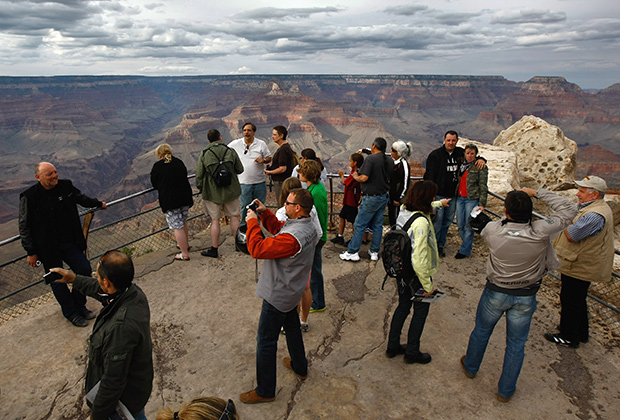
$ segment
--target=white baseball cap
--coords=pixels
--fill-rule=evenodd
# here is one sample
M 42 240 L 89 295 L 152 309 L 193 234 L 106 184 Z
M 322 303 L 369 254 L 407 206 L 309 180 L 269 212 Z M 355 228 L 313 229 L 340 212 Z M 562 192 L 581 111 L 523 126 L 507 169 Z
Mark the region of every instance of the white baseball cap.
M 595 176 L 586 176 L 583 180 L 579 181 L 575 181 L 575 185 L 586 188 L 590 188 L 600 192 L 605 193 L 607 189 L 606 181 L 599 177 Z

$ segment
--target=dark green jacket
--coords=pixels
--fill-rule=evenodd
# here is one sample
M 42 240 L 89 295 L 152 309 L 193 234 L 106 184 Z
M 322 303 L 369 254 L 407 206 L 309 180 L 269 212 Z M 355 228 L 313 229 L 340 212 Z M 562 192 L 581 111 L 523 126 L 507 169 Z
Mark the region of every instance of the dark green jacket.
M 486 207 L 487 203 L 488 191 L 487 180 L 488 182 L 488 166 L 483 169 L 477 169 L 473 164 L 469 169 L 467 177 L 467 198 L 472 200 L 476 199 L 479 200 L 479 205 Z
M 207 200 L 219 204 L 227 203 L 237 198 L 241 195 L 241 187 L 238 179 L 238 175 L 244 172 L 244 167 L 235 150 L 227 147 L 221 140 L 208 144 L 199 157 L 196 168 L 196 184 L 198 189 L 201 193 L 203 200 Z M 219 187 L 216 185 L 212 175 L 216 169 L 220 160 L 224 161 L 226 165 L 233 175 L 231 185 L 227 187 Z
M 89 344 L 89 358 L 85 386 L 86 393 L 101 380 L 100 387 L 94 402 L 91 406 L 93 420 L 107 420 L 120 399 L 132 414 L 137 414 L 144 408 L 151 394 L 153 377 L 152 345 L 150 331 L 150 312 L 146 296 L 138 286 L 132 283 L 125 292 L 102 309 L 95 322 Z M 100 288 L 96 279 L 78 275 L 73 286 L 83 293 L 100 301 L 105 301 L 97 293 Z

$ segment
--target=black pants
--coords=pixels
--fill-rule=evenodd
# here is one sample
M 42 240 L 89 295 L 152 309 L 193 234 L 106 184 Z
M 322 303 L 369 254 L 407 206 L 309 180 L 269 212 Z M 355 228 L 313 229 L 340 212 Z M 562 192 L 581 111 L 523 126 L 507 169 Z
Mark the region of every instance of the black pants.
M 591 283 L 587 281 L 582 280 L 563 274 L 561 276 L 562 287 L 560 292 L 561 312 L 560 329 L 562 337 L 573 342 L 587 341 L 589 337 L 588 312 L 587 301 L 587 292 Z
M 411 288 L 407 286 L 403 287 L 398 285 L 399 299 L 399 303 L 393 315 L 388 340 L 388 349 L 396 349 L 400 347 L 400 337 L 403 326 L 409 314 L 412 304 L 414 310 L 413 317 L 409 327 L 406 350 L 405 354 L 412 357 L 416 356 L 419 352 L 420 343 L 420 339 L 430 307 L 429 303 L 411 301 L 412 293 Z M 422 286 L 416 276 L 413 282 L 413 289 L 417 290 Z

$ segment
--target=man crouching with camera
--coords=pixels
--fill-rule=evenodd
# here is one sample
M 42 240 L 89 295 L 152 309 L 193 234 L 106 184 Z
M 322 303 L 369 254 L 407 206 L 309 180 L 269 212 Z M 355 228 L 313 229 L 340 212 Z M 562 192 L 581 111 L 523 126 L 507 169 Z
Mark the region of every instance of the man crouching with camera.
M 257 387 L 240 395 L 240 401 L 250 404 L 275 401 L 276 381 L 276 363 L 277 343 L 282 326 L 286 334 L 286 339 L 290 357 L 285 357 L 282 362 L 301 379 L 306 379 L 308 368 L 297 309 L 305 288 L 312 265 L 317 237 L 316 231 L 309 215 L 314 203 L 312 195 L 307 190 L 300 188 L 291 191 L 285 202 L 286 215 L 290 218 L 283 225 L 258 199 L 253 202 L 257 204 L 256 211 L 248 209 L 246 220 L 247 224 L 247 248 L 252 257 L 265 260 L 255 294 L 264 300 L 258 326 L 256 363 Z M 276 236 L 263 238 L 259 224 L 257 212 L 265 229 Z
M 49 271 L 59 273 L 62 277 L 57 283 L 73 283 L 73 287 L 86 295 L 94 298 L 103 304 L 103 308 L 96 320 L 89 341 L 89 354 L 85 385 L 92 420 L 120 419 L 119 412 L 126 408 L 136 420 L 146 420 L 144 408 L 151 394 L 153 377 L 152 345 L 150 333 L 150 312 L 147 299 L 143 291 L 133 283 L 134 267 L 130 257 L 118 251 L 111 250 L 102 255 L 96 270 L 97 279 L 75 274 L 65 269 L 53 268 Z M 98 391 L 93 390 L 98 385 Z

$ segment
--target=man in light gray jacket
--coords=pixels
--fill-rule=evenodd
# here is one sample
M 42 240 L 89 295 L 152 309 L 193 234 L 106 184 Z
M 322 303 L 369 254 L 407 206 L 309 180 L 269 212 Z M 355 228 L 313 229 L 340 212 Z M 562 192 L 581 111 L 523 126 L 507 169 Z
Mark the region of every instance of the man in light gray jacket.
M 466 376 L 473 379 L 479 370 L 489 339 L 495 326 L 504 313 L 506 314 L 506 346 L 502 374 L 499 380 L 497 398 L 502 402 L 508 402 L 516 390 L 516 385 L 524 359 L 524 349 L 529 333 L 532 316 L 537 307 L 536 294 L 547 271 L 559 268 L 560 264 L 550 242 L 571 222 L 577 213 L 577 207 L 568 200 L 543 189 L 535 190 L 523 187 L 520 191 L 513 191 L 507 194 L 505 205 L 506 219 L 491 222 L 482 230 L 481 235 L 489 247 L 489 258 L 487 262 L 487 281 L 477 309 L 475 327 L 470 336 L 466 355 L 460 359 Z M 547 204 L 553 213 L 548 219 L 532 221 L 532 196 Z

